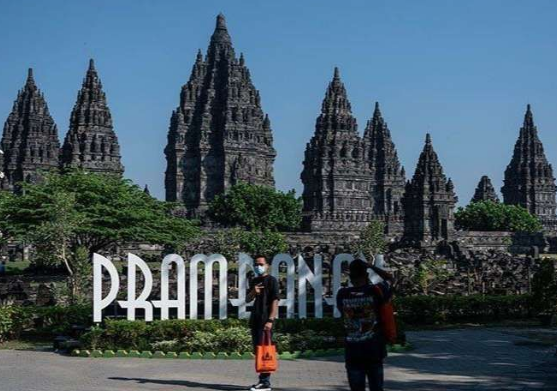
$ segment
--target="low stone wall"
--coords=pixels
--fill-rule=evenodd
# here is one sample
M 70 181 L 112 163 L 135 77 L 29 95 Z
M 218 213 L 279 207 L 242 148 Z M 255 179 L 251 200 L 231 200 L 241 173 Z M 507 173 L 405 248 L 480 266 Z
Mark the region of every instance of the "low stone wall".
M 525 293 L 530 291 L 532 277 L 538 267 L 539 251 L 550 249 L 551 241 L 540 235 L 518 235 L 507 232 L 468 232 L 460 231 L 455 241 L 440 247 L 442 251 L 437 253 L 426 249 L 397 249 L 394 240 L 392 250 L 387 255 L 387 260 L 396 275 L 399 294 L 508 294 Z M 357 238 L 356 232 L 340 232 L 309 233 L 299 232 L 286 234 L 291 256 L 300 254 L 310 261 L 316 253 L 324 258 L 324 286 L 331 286 L 332 271 L 331 263 L 337 253 L 352 253 L 352 245 Z M 62 276 L 12 276 L 0 279 L 0 305 L 12 303 L 45 304 L 52 303 L 55 299 L 55 284 L 64 280 Z M 125 260 L 128 252 L 134 253 L 149 262 L 161 263 L 164 249 L 160 246 L 154 246 L 137 243 L 127 243 L 108 250 L 104 254 L 115 260 Z M 207 248 L 209 239 L 215 230 L 206 232 L 207 241 L 187 249 L 185 259 Z M 444 276 L 418 277 L 417 272 L 421 266 L 430 266 L 435 264 L 438 274 Z M 233 270 L 229 276 L 229 289 L 234 296 L 237 277 Z M 157 276 L 152 290 L 155 296 L 161 291 Z M 121 288 L 123 292 L 126 288 L 126 277 L 122 275 Z M 424 278 L 430 278 L 428 284 L 420 283 Z
M 550 249 L 548 239 L 541 233 L 536 234 L 518 233 L 499 231 L 494 232 L 480 231 L 457 231 L 454 242 L 460 247 L 468 250 L 483 251 L 489 250 L 502 251 L 507 251 L 518 254 L 528 254 L 534 251 L 541 252 L 545 252 Z

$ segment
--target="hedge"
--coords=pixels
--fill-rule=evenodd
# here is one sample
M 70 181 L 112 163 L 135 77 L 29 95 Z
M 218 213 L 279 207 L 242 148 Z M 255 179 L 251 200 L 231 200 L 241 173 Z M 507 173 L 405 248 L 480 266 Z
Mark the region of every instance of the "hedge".
M 80 305 L 66 307 L 58 306 L 46 307 L 24 306 L 0 306 L 0 342 L 29 335 L 35 337 L 49 338 L 59 334 L 66 334 L 70 332 L 73 325 L 78 324 L 87 326 L 92 324 L 92 312 L 90 306 Z
M 106 320 L 102 326 L 96 326 L 82 336 L 81 341 L 85 348 L 95 350 L 129 350 L 197 353 L 220 352 L 226 353 L 247 352 L 252 350 L 251 334 L 246 320 L 228 319 L 223 321 L 185 320 L 166 320 L 147 323 L 143 321 L 111 320 Z M 274 334 L 274 339 L 280 352 L 341 348 L 343 334 L 341 321 L 337 319 L 324 319 L 324 323 L 332 326 L 328 329 L 316 321 L 296 320 L 282 320 L 277 322 Z
M 81 338 L 86 348 L 176 351 L 219 351 L 226 352 L 239 351 L 252 343 L 246 320 L 231 319 L 223 320 L 169 320 L 147 323 L 140 321 L 113 320 L 107 319 L 102 326 L 95 326 Z M 401 326 L 405 324 L 418 325 L 469 322 L 481 323 L 511 319 L 524 319 L 532 316 L 532 299 L 530 295 L 488 296 L 477 295 L 463 296 L 454 296 L 420 296 L 398 297 L 395 300 L 398 322 Z M 74 324 L 93 326 L 90 306 L 52 307 L 34 307 L 2 306 L 0 310 L 0 342 L 25 336 L 35 336 L 50 338 L 60 334 L 68 334 Z M 322 319 L 282 319 L 275 324 L 275 338 L 280 349 L 287 351 L 337 348 L 342 346 L 343 326 L 341 319 L 326 318 Z M 401 333 L 401 344 L 405 334 Z

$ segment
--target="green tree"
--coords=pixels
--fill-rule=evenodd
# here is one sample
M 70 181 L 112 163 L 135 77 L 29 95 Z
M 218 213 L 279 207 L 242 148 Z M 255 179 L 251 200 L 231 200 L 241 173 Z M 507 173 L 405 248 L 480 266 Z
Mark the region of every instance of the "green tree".
M 464 208 L 460 207 L 455 214 L 456 224 L 458 228 L 462 229 L 482 231 L 498 231 L 529 232 L 533 233 L 542 231 L 541 224 L 537 217 L 531 214 L 523 207 L 516 205 L 507 205 L 490 201 L 473 202 Z
M 356 242 L 355 251 L 357 253 L 361 253 L 365 256 L 367 260 L 371 260 L 374 256 L 385 252 L 387 245 L 385 238 L 385 227 L 384 223 L 378 220 L 373 220 L 361 231 L 359 240 Z
M 411 276 L 411 281 L 419 288 L 420 292 L 426 295 L 430 293 L 432 286 L 445 280 L 452 274 L 446 269 L 447 263 L 445 260 L 437 260 L 429 259 L 421 262 L 414 269 Z
M 251 231 L 290 231 L 298 229 L 301 222 L 301 214 L 302 208 L 301 199 L 296 197 L 294 190 L 284 193 L 267 186 L 244 183 L 239 183 L 229 188 L 224 194 L 218 196 L 209 204 L 209 216 L 215 221 L 227 227 L 241 226 Z
M 40 184 L 23 184 L 22 195 L 4 195 L 0 202 L 0 226 L 4 234 L 43 247 L 51 246 L 53 255 L 73 274 L 68 255 L 83 246 L 90 254 L 122 241 L 140 241 L 164 245 L 178 251 L 190 240 L 198 234 L 199 230 L 192 222 L 172 215 L 174 205 L 156 200 L 145 193 L 130 181 L 111 175 L 89 173 L 79 170 L 73 170 L 62 174 L 48 173 Z

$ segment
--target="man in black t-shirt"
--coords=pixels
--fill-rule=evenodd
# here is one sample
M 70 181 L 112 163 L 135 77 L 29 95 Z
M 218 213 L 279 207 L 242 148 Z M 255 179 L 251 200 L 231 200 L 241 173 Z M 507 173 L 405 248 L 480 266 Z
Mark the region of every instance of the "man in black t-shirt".
M 255 264 L 254 271 L 256 276 L 250 283 L 250 291 L 247 296 L 247 302 L 251 302 L 255 299 L 251 313 L 250 324 L 254 348 L 260 344 L 263 338 L 265 332 L 272 333 L 273 325 L 278 316 L 279 286 L 277 279 L 269 274 L 269 263 L 264 255 L 257 255 L 254 259 Z M 250 391 L 271 391 L 270 377 L 271 373 L 261 373 L 259 377 L 259 382 L 250 388 Z
M 387 355 L 385 338 L 380 327 L 380 317 L 379 306 L 391 297 L 390 282 L 392 278 L 390 274 L 375 266 L 369 265 L 363 260 L 356 259 L 350 265 L 350 279 L 353 287 L 341 288 L 337 294 L 337 306 L 343 317 L 346 332 L 345 345 L 345 351 L 346 367 L 351 391 L 365 391 L 366 379 L 367 377 L 370 391 L 383 391 L 383 360 Z M 368 268 L 374 270 L 384 281 L 373 286 L 369 281 Z

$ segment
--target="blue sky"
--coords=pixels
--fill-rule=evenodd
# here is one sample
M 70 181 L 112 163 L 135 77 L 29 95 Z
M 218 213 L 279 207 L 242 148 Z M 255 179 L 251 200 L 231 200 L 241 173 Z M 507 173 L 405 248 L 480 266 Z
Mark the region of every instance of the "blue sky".
M 531 2 L 508 0 L 424 1 L 354 1 L 302 0 L 264 1 L 246 0 L 210 1 L 155 1 L 133 0 L 62 1 L 0 0 L 0 121 L 4 121 L 30 66 L 34 68 L 36 81 L 43 90 L 63 141 L 68 126 L 69 116 L 90 57 L 94 57 L 107 94 L 126 169 L 125 175 L 140 185 L 148 184 L 153 194 L 163 199 L 165 160 L 163 154 L 171 111 L 178 105 L 180 88 L 188 79 L 198 47 L 205 52 L 217 13 L 224 12 L 237 53 L 244 52 L 255 86 L 260 90 L 264 110 L 270 115 L 278 156 L 274 167 L 278 189 L 301 191 L 300 175 L 304 148 L 314 131 L 315 120 L 334 66 L 339 66 L 361 132 L 372 113 L 374 101 L 379 101 L 408 176 L 413 174 L 426 132 L 430 133 L 447 176 L 453 177 L 461 205 L 468 202 L 481 175 L 488 174 L 499 191 L 527 103 L 531 103 L 538 128 L 550 162 L 557 165 L 557 2 L 540 0 Z

